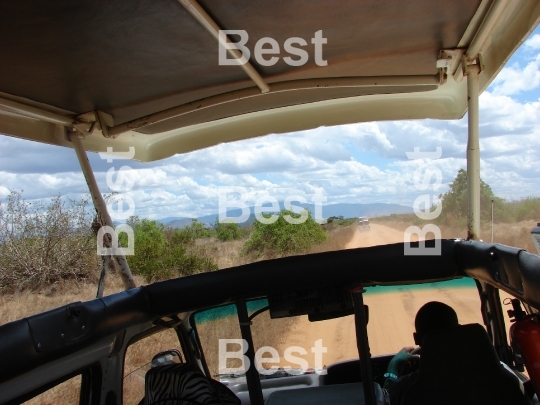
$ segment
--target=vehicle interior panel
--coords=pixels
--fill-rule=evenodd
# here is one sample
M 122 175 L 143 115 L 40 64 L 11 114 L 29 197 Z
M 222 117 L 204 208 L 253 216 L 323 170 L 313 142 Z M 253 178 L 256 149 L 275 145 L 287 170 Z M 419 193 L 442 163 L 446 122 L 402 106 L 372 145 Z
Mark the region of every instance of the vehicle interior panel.
M 266 402 L 266 405 L 291 405 L 302 404 L 325 405 L 330 403 L 338 405 L 365 405 L 366 403 L 364 396 L 364 389 L 362 383 L 347 383 L 347 384 L 323 386 L 293 390 L 283 390 L 277 391 L 271 394 Z M 385 400 L 383 392 L 379 384 L 375 384 L 376 405 L 385 405 Z
M 327 365 L 326 374 L 319 375 L 320 385 L 328 385 L 354 383 L 362 381 L 360 364 L 359 360 L 348 360 Z M 387 355 L 379 355 L 371 357 L 372 369 L 374 381 L 382 387 L 384 384 L 385 379 L 384 375 L 393 356 L 393 354 Z

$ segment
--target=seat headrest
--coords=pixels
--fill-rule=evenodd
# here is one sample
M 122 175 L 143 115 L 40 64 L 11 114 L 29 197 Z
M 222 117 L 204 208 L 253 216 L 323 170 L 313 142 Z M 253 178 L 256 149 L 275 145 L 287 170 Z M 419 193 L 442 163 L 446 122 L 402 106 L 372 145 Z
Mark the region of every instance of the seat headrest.
M 469 374 L 485 374 L 486 369 L 492 370 L 495 374 L 501 366 L 497 355 L 485 329 L 480 324 L 468 324 L 442 329 L 428 333 L 424 338 L 422 344 L 422 352 L 420 366 L 420 373 L 424 379 L 432 377 L 440 378 L 442 373 L 455 376 L 460 375 L 465 371 Z

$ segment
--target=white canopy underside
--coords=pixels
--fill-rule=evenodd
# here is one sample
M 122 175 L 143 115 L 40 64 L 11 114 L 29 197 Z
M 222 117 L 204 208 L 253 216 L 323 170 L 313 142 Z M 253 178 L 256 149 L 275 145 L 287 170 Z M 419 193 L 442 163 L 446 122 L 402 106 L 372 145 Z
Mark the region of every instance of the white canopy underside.
M 538 24 L 540 13 L 540 2 L 533 0 L 462 0 L 450 1 L 420 0 L 380 2 L 376 1 L 303 1 L 225 0 L 199 1 L 200 6 L 221 29 L 243 29 L 251 35 L 247 45 L 251 52 L 260 37 L 273 37 L 281 46 L 288 37 L 302 37 L 309 43 L 315 32 L 321 29 L 328 42 L 322 48 L 327 67 L 314 64 L 313 45 L 306 46 L 310 58 L 305 66 L 292 67 L 281 60 L 273 66 L 263 66 L 250 58 L 254 70 L 271 89 L 266 93 L 238 66 L 218 66 L 218 43 L 184 4 L 170 0 L 130 2 L 108 2 L 82 1 L 75 7 L 68 0 L 53 2 L 4 2 L 0 28 L 4 38 L 15 38 L 1 44 L 3 59 L 0 72 L 0 133 L 50 144 L 72 147 L 65 131 L 79 115 L 93 111 L 102 111 L 110 116 L 108 132 L 117 138 L 105 138 L 98 128 L 83 140 L 85 150 L 105 152 L 109 146 L 120 152 L 135 148 L 135 160 L 152 161 L 218 144 L 274 133 L 283 133 L 328 126 L 371 121 L 417 119 L 460 119 L 467 110 L 466 80 L 461 80 L 461 54 L 481 55 L 483 69 L 479 81 L 481 91 L 488 86 L 514 51 Z M 437 60 L 451 55 L 449 70 L 437 68 Z M 440 50 L 462 50 L 441 56 Z M 476 54 L 468 54 L 473 46 Z

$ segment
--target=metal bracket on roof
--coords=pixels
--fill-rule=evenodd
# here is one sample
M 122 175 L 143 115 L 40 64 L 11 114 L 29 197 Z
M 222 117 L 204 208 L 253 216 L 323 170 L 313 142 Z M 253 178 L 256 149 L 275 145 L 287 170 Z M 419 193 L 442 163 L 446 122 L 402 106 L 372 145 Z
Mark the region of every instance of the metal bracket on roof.
M 109 127 L 113 127 L 114 125 L 114 121 L 112 116 L 111 115 L 99 110 L 96 110 L 96 117 L 103 135 L 106 138 L 116 138 L 116 136 L 112 135 L 109 134 Z
M 109 128 L 114 126 L 114 121 L 111 115 L 99 110 L 96 110 L 82 114 L 76 117 L 73 127 L 85 136 L 91 135 L 96 127 L 97 126 L 101 131 L 104 137 L 114 139 L 119 135 L 111 135 L 109 132 Z
M 94 111 L 82 114 L 76 117 L 72 125 L 72 130 L 77 130 L 84 137 L 92 134 L 95 128 L 96 124 L 96 120 Z
M 454 74 L 454 73 L 459 67 L 463 53 L 464 54 L 465 50 L 457 48 L 458 49 L 448 49 L 440 50 L 436 65 L 437 68 L 441 69 L 441 75 L 445 75 L 447 77 Z
M 457 69 L 453 75 L 456 82 L 461 82 L 466 75 L 467 77 L 469 66 L 474 65 L 478 65 L 478 73 L 481 73 L 484 69 L 484 65 L 482 59 L 482 55 L 478 54 L 476 58 L 470 60 L 467 55 L 463 54 L 461 57 L 460 64 L 461 69 Z
M 482 72 L 484 69 L 484 67 L 481 54 L 478 54 L 478 56 L 472 60 L 467 57 L 467 55 L 462 55 L 461 60 L 461 71 L 462 77 L 467 76 L 469 70 L 469 66 L 474 66 L 472 65 L 478 66 L 478 74 Z

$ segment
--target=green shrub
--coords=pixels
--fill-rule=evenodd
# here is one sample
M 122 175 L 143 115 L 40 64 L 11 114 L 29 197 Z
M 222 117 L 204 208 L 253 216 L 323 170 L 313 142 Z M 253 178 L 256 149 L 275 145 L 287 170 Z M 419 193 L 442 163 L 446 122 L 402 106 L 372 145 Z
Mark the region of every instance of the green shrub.
M 186 240 L 192 240 L 210 237 L 212 236 L 212 232 L 206 228 L 204 223 L 200 222 L 196 219 L 192 219 L 192 223 L 188 226 L 183 228 L 177 229 L 177 237 Z
M 198 225 L 182 229 L 176 229 L 171 233 L 166 232 L 164 225 L 156 221 L 134 217 L 127 222 L 134 229 L 135 245 L 135 254 L 127 258 L 133 273 L 144 276 L 147 282 L 188 275 L 211 270 L 216 270 L 217 266 L 208 258 L 197 254 L 191 251 L 196 237 L 201 234 Z M 124 234 L 120 234 L 121 243 Z
M 518 222 L 530 220 L 540 221 L 540 197 L 527 197 L 514 201 L 505 201 L 501 204 L 496 201 L 494 208 L 494 218 L 495 222 Z
M 328 218 L 327 219 L 327 223 L 333 223 L 334 221 L 339 222 L 337 221 L 341 221 L 345 218 L 342 216 L 332 216 Z
M 437 218 L 433 220 L 425 220 L 421 219 L 414 214 L 393 214 L 383 217 L 377 218 L 377 221 L 398 221 L 407 222 L 413 225 L 421 226 L 428 223 L 447 225 L 458 228 L 466 228 L 467 224 L 468 205 L 467 182 L 467 173 L 464 169 L 460 169 L 452 183 L 450 183 L 450 189 L 445 193 L 438 196 L 441 200 L 442 208 L 441 215 Z M 528 197 L 513 201 L 513 200 L 508 201 L 494 195 L 493 191 L 488 184 L 481 180 L 480 195 L 481 221 L 485 223 L 491 222 L 491 205 L 493 199 L 493 214 L 495 223 L 513 223 L 530 220 L 540 221 L 540 197 Z
M 322 227 L 326 232 L 330 232 L 335 230 L 338 228 L 343 227 L 347 227 L 358 222 L 358 218 L 345 218 L 342 216 L 332 216 L 328 218 L 327 218 L 326 222 L 327 223 L 322 225 Z
M 438 222 L 443 223 L 452 223 L 461 220 L 466 220 L 468 213 L 468 201 L 467 174 L 466 170 L 460 169 L 454 180 L 450 185 L 449 191 L 439 196 L 442 204 L 442 215 L 438 218 Z M 485 221 L 489 221 L 491 217 L 491 200 L 493 199 L 497 205 L 503 204 L 504 200 L 495 196 L 490 186 L 482 180 L 480 180 L 480 210 L 481 220 Z
M 217 218 L 214 227 L 216 234 L 217 239 L 221 241 L 236 240 L 240 239 L 244 236 L 245 232 L 244 233 L 242 229 L 237 223 L 231 222 L 220 222 Z
M 326 240 L 326 234 L 320 225 L 311 218 L 311 213 L 307 210 L 307 219 L 302 223 L 296 224 L 292 224 L 285 220 L 285 216 L 290 216 L 293 218 L 300 218 L 300 214 L 296 214 L 287 210 L 282 210 L 279 215 L 276 221 L 270 224 L 265 224 L 256 220 L 253 225 L 253 231 L 250 237 L 246 242 L 243 249 L 244 253 L 250 253 L 256 256 L 266 255 L 270 257 L 283 256 L 304 252 L 313 246 Z M 270 218 L 270 214 L 265 218 Z

